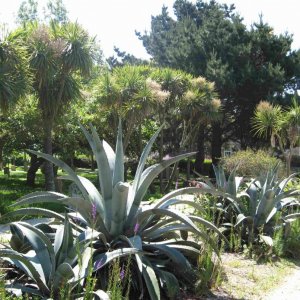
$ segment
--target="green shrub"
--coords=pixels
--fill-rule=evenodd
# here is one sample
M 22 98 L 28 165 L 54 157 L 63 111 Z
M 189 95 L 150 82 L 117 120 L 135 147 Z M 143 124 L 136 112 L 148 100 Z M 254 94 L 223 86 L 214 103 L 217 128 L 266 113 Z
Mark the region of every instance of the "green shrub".
M 208 290 L 219 285 L 221 281 L 221 273 L 222 267 L 221 260 L 214 254 L 214 250 L 209 246 L 205 245 L 202 250 L 198 258 L 199 278 L 195 285 L 195 291 L 197 295 L 201 296 L 207 294 Z
M 300 250 L 299 252 L 300 246 L 300 218 L 296 221 L 291 223 L 286 223 L 286 227 L 282 227 L 276 232 L 274 240 L 274 251 L 276 255 L 281 256 L 290 257 L 296 259 L 300 259 Z
M 270 168 L 275 166 L 279 160 L 276 158 L 271 156 L 267 151 L 261 150 L 255 151 L 248 149 L 249 150 L 238 151 L 231 156 L 222 158 L 221 163 L 225 170 L 229 173 L 238 165 L 237 171 L 236 172 L 238 176 L 251 177 L 255 178 L 260 176 L 265 173 L 266 174 Z M 283 167 L 281 163 L 279 174 L 283 174 Z

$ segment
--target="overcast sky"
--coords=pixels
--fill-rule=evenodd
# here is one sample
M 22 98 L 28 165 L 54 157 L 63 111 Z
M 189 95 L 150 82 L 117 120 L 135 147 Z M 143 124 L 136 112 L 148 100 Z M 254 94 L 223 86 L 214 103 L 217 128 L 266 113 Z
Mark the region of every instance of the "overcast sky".
M 94 36 L 99 40 L 105 57 L 112 55 L 114 45 L 118 47 L 122 50 L 142 58 L 149 58 L 142 44 L 135 35 L 135 30 L 143 32 L 150 29 L 151 17 L 159 14 L 163 5 L 167 5 L 172 16 L 172 5 L 175 0 L 74 0 L 63 0 L 66 6 L 71 20 L 76 20 Z M 300 49 L 300 0 L 224 0 L 218 2 L 230 4 L 235 4 L 237 10 L 244 19 L 246 24 L 249 25 L 258 20 L 260 14 L 263 14 L 263 19 L 273 27 L 276 34 L 288 32 L 294 35 L 293 49 Z M 22 0 L 0 0 L 0 23 L 9 23 L 9 28 L 13 28 L 18 9 Z M 47 0 L 39 0 L 40 9 L 44 6 Z

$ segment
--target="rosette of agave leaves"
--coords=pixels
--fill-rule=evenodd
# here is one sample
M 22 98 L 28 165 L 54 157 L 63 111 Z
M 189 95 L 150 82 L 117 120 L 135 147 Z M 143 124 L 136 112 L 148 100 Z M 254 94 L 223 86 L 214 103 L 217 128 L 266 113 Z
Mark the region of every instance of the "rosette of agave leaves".
M 180 160 L 195 155 L 191 153 L 179 155 L 150 166 L 146 168 L 146 162 L 152 146 L 160 132 L 160 128 L 148 142 L 140 158 L 134 179 L 129 183 L 124 182 L 124 157 L 122 141 L 121 121 L 119 125 L 115 152 L 108 143 L 100 139 L 94 127 L 90 125 L 90 132 L 81 126 L 83 132 L 94 154 L 98 167 L 99 189 L 90 181 L 76 174 L 70 167 L 60 160 L 49 155 L 33 151 L 31 152 L 51 162 L 62 169 L 67 175 L 61 178 L 73 181 L 80 192 L 76 195 L 70 196 L 55 192 L 36 192 L 23 197 L 16 202 L 16 206 L 48 202 L 58 203 L 67 207 L 70 221 L 76 234 L 89 229 L 96 233 L 97 239 L 93 241 L 93 252 L 91 256 L 93 272 L 100 282 L 106 281 L 100 276 L 107 276 L 103 270 L 113 261 L 131 255 L 131 281 L 133 290 L 138 291 L 137 297 L 155 299 L 160 299 L 163 293 L 169 298 L 175 298 L 181 284 L 195 282 L 198 277 L 196 263 L 201 250 L 208 242 L 217 253 L 216 236 L 225 238 L 215 225 L 196 215 L 189 215 L 174 208 L 178 204 L 183 204 L 201 210 L 201 206 L 193 201 L 186 199 L 183 195 L 198 193 L 215 193 L 212 189 L 193 187 L 182 188 L 171 192 L 152 204 L 142 202 L 151 183 L 164 169 Z M 8 216 L 41 214 L 64 222 L 66 216 L 49 210 L 38 208 L 22 208 L 8 214 Z M 189 237 L 197 235 L 197 242 Z

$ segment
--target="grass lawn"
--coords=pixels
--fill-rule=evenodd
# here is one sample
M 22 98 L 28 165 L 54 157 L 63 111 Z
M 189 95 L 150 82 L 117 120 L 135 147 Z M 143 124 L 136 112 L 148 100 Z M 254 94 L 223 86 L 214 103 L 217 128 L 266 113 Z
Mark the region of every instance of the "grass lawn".
M 34 188 L 26 185 L 26 173 L 22 169 L 18 169 L 15 171 L 10 171 L 10 176 L 4 175 L 2 170 L 0 173 L 0 214 L 2 215 L 14 209 L 10 205 L 14 203 L 18 199 L 23 196 L 36 191 L 44 191 L 44 175 L 39 171 L 37 172 L 36 177 L 36 185 Z M 96 172 L 84 169 L 79 169 L 77 173 L 79 175 L 89 179 L 90 180 L 95 183 L 97 178 Z M 60 212 L 63 211 L 61 207 L 51 203 L 49 204 L 40 204 L 39 207 L 50 208 Z M 63 181 L 63 192 L 68 194 L 68 187 L 70 183 L 69 181 Z M 8 220 L 1 220 L 0 223 L 6 223 Z M 61 171 L 57 175 L 64 175 Z
M 0 215 L 3 215 L 8 212 L 16 208 L 10 207 L 11 203 L 12 204 L 18 199 L 23 196 L 36 191 L 44 191 L 44 175 L 39 171 L 37 172 L 36 177 L 36 185 L 34 188 L 26 185 L 26 172 L 19 168 L 15 171 L 10 171 L 10 176 L 4 175 L 2 170 L 0 173 Z M 97 179 L 97 171 L 92 171 L 88 169 L 77 169 L 76 172 L 79 175 L 88 179 L 95 184 L 98 189 L 99 185 Z M 152 200 L 160 198 L 162 196 L 158 190 L 159 185 L 157 180 L 157 184 L 152 188 L 152 193 L 148 192 L 144 200 Z M 50 203 L 40 204 L 37 206 L 45 208 L 53 209 L 58 212 L 62 212 L 64 209 L 56 204 Z M 70 184 L 70 181 L 62 180 L 62 187 L 63 193 L 68 194 L 68 188 Z M 13 220 L 0 219 L 0 223 L 5 223 Z M 64 175 L 63 171 L 59 171 L 58 176 Z
M 40 173 L 37 174 L 36 179 L 36 187 L 34 188 L 30 187 L 26 185 L 26 172 L 19 170 L 16 171 L 10 171 L 10 177 L 6 176 L 8 175 L 3 175 L 3 170 L 0 174 L 0 212 L 2 215 L 12 210 L 13 209 L 9 206 L 13 203 L 20 197 L 32 192 L 35 191 L 43 190 L 43 175 Z

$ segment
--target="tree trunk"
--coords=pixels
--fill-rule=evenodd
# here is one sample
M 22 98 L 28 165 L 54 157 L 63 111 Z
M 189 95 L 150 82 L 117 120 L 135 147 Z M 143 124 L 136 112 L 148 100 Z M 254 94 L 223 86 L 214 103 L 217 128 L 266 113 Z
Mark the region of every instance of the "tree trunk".
M 4 166 L 3 155 L 3 150 L 6 143 L 8 139 L 8 135 L 6 134 L 2 134 L 4 135 L 0 136 L 0 170 L 3 170 Z
M 191 173 L 191 161 L 189 157 L 187 158 L 187 162 L 186 177 L 186 181 L 188 182 L 190 181 Z
M 139 124 L 138 131 L 138 146 L 139 150 L 138 153 L 139 157 L 140 157 L 143 151 L 142 136 L 142 126 L 143 125 Z
M 95 171 L 95 166 L 94 155 L 92 151 L 90 155 L 91 166 L 91 170 L 94 171 Z
M 197 141 L 197 150 L 195 162 L 195 171 L 196 171 L 201 174 L 204 174 L 204 162 L 205 158 L 204 141 L 204 127 L 200 127 L 198 132 Z
M 4 166 L 3 165 L 3 150 L 4 144 L 0 143 L 0 171 L 2 171 Z
M 70 158 L 70 167 L 74 170 L 75 170 L 74 159 L 75 156 L 73 151 Z
M 42 158 L 37 158 L 37 156 L 32 154 L 30 154 L 30 166 L 27 172 L 27 179 L 26 184 L 30 186 L 34 186 L 35 185 L 35 181 L 36 173 L 37 171 L 44 161 Z
M 52 139 L 53 119 L 51 118 L 45 118 L 44 125 L 44 153 L 48 154 L 52 156 L 53 152 L 52 151 Z M 53 164 L 45 159 L 44 165 L 45 185 L 45 189 L 48 191 L 55 191 L 55 182 L 54 177 Z
M 286 155 L 285 153 L 284 155 L 286 162 L 286 170 L 287 178 L 291 173 L 291 168 L 292 152 L 292 147 L 290 147 L 289 151 Z
M 163 192 L 164 194 L 169 192 L 172 184 L 175 180 L 176 183 L 178 180 L 178 172 L 179 174 L 178 166 L 178 162 L 176 162 L 173 167 L 171 175 L 165 188 Z M 177 186 L 177 184 L 174 185 Z M 177 190 L 177 187 L 176 188 Z
M 219 124 L 214 124 L 212 128 L 212 145 L 211 150 L 212 164 L 216 165 L 218 164 L 220 160 L 222 155 L 221 151 L 222 143 L 222 132 Z M 215 177 L 212 166 L 210 172 L 210 176 L 211 178 Z
M 160 132 L 159 149 L 159 161 L 160 163 L 163 159 L 163 155 L 164 137 L 164 129 L 162 128 Z M 159 107 L 159 117 L 160 125 L 164 124 L 165 118 L 165 114 L 164 109 L 163 107 Z M 159 180 L 160 178 L 160 193 L 163 193 L 164 188 L 163 183 L 163 172 L 161 172 L 160 175 Z
M 164 141 L 163 130 L 163 128 L 160 133 L 160 141 L 159 158 L 160 162 L 162 161 L 163 157 L 163 145 Z M 160 175 L 160 193 L 163 193 L 164 188 L 163 187 L 163 172 L 161 172 Z

